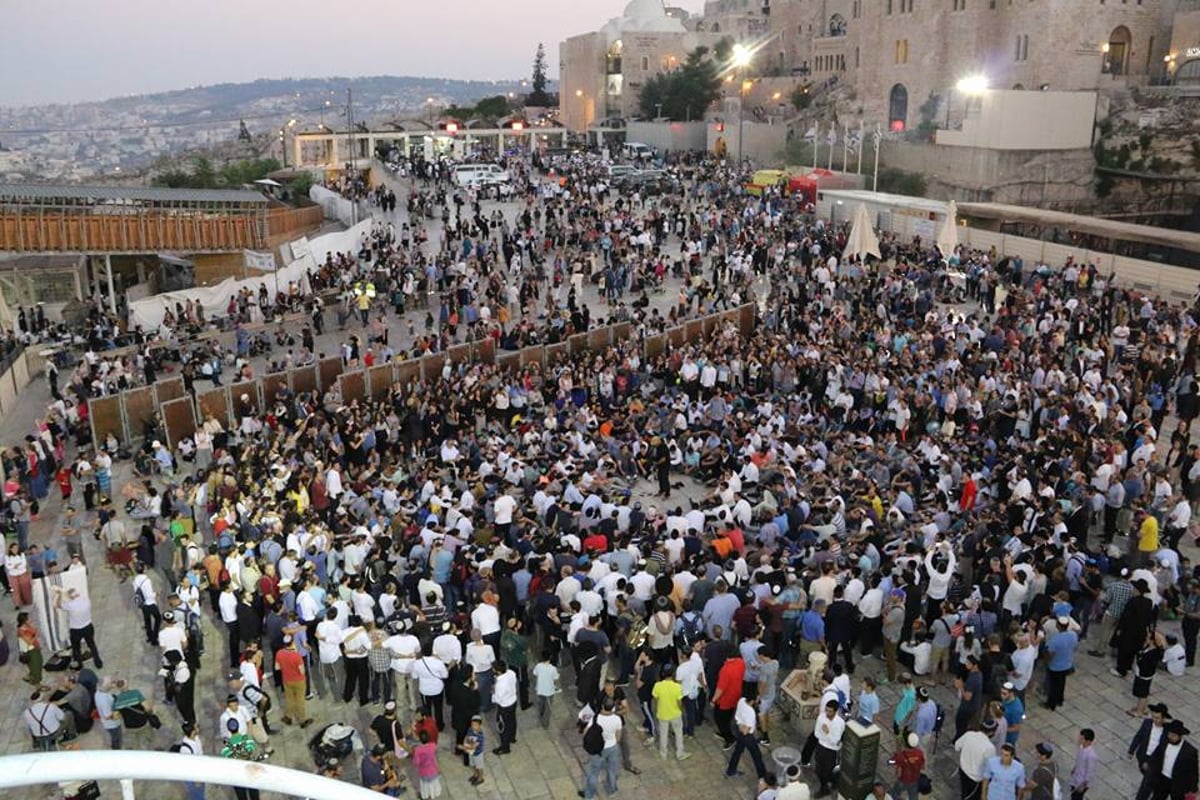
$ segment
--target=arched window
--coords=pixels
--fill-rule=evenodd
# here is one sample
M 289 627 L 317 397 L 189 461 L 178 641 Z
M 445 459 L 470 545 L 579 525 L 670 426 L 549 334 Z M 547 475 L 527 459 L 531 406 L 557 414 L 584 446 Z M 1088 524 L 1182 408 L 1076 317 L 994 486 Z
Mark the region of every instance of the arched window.
M 897 83 L 891 88 L 889 98 L 889 130 L 904 130 L 907 119 L 908 93 L 906 87 L 902 84 Z
M 832 37 L 844 36 L 846 33 L 846 21 L 842 15 L 835 13 L 830 17 L 828 29 L 828 35 Z
M 1119 26 L 1113 30 L 1104 46 L 1104 58 L 1102 71 L 1109 74 L 1122 75 L 1128 73 L 1128 60 L 1131 49 L 1132 37 L 1128 28 L 1124 26 Z
M 1177 84 L 1200 84 L 1200 59 L 1194 59 L 1186 62 L 1179 66 L 1175 73 L 1174 79 Z

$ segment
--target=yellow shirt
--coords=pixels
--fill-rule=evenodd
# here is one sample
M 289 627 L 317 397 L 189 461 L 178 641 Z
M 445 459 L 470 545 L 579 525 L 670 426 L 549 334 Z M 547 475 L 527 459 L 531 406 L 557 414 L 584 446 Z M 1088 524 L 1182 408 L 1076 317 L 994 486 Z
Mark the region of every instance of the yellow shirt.
M 1139 529 L 1138 552 L 1156 552 L 1159 548 L 1159 527 L 1157 519 L 1153 516 L 1148 514 L 1141 524 Z
M 656 702 L 656 717 L 662 721 L 669 721 L 679 718 L 682 714 L 682 699 L 683 695 L 681 684 L 674 680 L 660 680 L 655 685 L 652 691 L 652 695 Z

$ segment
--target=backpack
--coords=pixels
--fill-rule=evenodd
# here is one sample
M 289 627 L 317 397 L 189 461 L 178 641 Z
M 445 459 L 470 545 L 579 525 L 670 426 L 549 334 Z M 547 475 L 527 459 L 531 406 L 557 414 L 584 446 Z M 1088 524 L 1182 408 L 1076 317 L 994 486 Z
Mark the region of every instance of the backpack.
M 679 649 L 689 651 L 701 635 L 703 628 L 703 621 L 701 615 L 694 611 L 684 613 L 679 619 L 681 624 L 680 629 L 676 636 L 676 643 Z
M 134 590 L 134 600 L 136 608 L 141 608 L 146 605 L 145 596 L 141 588 L 140 587 Z
M 590 755 L 598 755 L 603 752 L 604 746 L 604 740 L 603 731 L 594 719 L 583 734 L 583 746 L 585 751 Z
M 631 620 L 629 629 L 627 635 L 627 640 L 630 647 L 636 651 L 642 647 L 646 640 L 648 635 L 648 628 L 645 620 L 639 615 L 634 615 Z

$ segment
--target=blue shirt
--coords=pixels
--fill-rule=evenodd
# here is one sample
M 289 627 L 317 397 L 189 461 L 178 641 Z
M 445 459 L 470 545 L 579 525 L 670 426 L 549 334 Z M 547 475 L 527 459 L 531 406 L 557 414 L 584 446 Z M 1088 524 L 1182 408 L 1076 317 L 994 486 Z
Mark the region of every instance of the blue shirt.
M 881 707 L 881 703 L 876 693 L 864 691 L 860 693 L 858 700 L 858 719 L 865 723 L 873 721 L 880 711 Z
M 802 638 L 807 641 L 814 642 L 823 640 L 825 636 L 825 625 L 823 617 L 817 612 L 811 609 L 804 612 L 801 618 L 801 628 Z
M 1003 765 L 999 756 L 993 756 L 987 760 L 983 773 L 983 779 L 988 781 L 988 800 L 1016 800 L 1018 790 L 1025 786 L 1025 770 L 1023 765 L 1015 759 L 1007 767 Z
M 1056 672 L 1067 671 L 1073 668 L 1075 653 L 1078 643 L 1078 635 L 1073 631 L 1069 630 L 1057 633 L 1049 641 L 1047 645 L 1047 652 L 1051 654 L 1047 666 L 1047 670 Z
M 920 736 L 933 734 L 936 723 L 937 711 L 937 703 L 931 700 L 928 700 L 918 705 L 912 726 L 912 731 Z

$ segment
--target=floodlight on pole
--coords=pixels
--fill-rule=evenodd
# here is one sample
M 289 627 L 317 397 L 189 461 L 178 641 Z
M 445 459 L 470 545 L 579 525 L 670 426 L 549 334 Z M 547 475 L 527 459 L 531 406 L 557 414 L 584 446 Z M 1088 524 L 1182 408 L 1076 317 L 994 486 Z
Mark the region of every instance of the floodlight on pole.
M 981 74 L 977 74 L 961 78 L 956 85 L 956 89 L 961 93 L 968 96 L 977 96 L 983 94 L 989 87 L 989 82 L 986 76 Z

